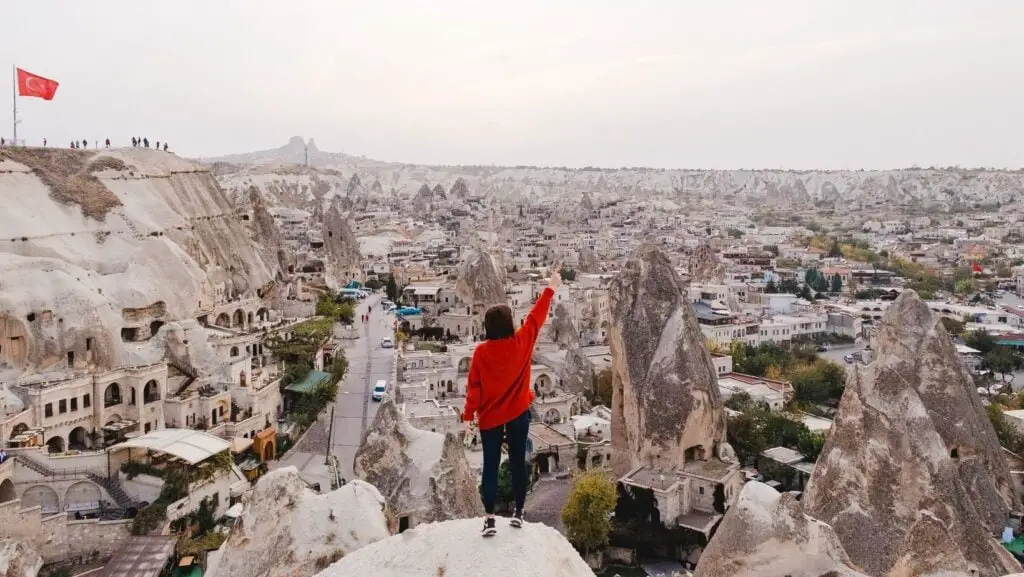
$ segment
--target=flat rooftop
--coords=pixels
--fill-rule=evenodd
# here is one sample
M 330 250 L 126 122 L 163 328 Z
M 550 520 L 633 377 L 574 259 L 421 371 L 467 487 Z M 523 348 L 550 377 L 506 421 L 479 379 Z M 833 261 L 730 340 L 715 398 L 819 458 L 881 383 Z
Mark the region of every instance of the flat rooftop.
M 145 535 L 147 536 L 132 536 L 119 546 L 113 557 L 98 574 L 103 577 L 159 577 L 167 561 L 174 552 L 176 537 L 170 536 L 165 536 Z

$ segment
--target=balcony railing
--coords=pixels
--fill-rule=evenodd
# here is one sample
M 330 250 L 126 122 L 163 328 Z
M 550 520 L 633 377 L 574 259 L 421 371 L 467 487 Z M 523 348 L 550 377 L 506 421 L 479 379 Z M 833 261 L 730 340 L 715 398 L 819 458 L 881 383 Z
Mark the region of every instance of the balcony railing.
M 115 397 L 111 398 L 104 398 L 104 408 L 109 408 L 121 404 L 124 400 L 119 397 Z
M 155 402 L 160 400 L 160 395 L 158 394 L 150 394 L 152 395 L 148 395 L 144 396 L 143 400 L 144 404 L 147 404 Z

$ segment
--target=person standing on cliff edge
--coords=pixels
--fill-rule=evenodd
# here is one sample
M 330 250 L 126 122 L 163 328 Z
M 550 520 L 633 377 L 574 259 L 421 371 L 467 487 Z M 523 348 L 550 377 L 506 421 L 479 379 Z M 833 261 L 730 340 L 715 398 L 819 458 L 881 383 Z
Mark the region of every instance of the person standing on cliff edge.
M 516 330 L 510 306 L 504 305 L 493 306 L 484 315 L 485 340 L 476 346 L 469 369 L 465 407 L 462 417 L 466 424 L 466 437 L 472 437 L 472 421 L 476 416 L 483 450 L 482 499 L 486 515 L 481 535 L 490 538 L 497 533 L 494 515 L 502 441 L 507 442 L 509 467 L 516 507 L 509 524 L 514 528 L 522 527 L 527 484 L 526 452 L 531 418 L 530 406 L 534 398 L 531 382 L 532 353 L 540 330 L 547 317 L 551 301 L 560 279 L 559 267 L 552 267 L 550 280 L 520 328 Z

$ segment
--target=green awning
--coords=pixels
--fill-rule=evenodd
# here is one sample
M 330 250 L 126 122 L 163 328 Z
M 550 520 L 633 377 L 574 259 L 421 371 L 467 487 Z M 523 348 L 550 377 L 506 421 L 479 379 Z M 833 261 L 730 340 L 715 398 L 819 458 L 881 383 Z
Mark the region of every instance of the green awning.
M 1002 346 L 1020 347 L 1024 347 L 1024 340 L 1014 339 L 1000 339 L 996 338 L 996 344 Z
M 322 383 L 327 382 L 331 377 L 330 373 L 319 371 L 312 371 L 301 381 L 287 386 L 286 390 L 302 394 L 312 394 L 315 388 Z
M 200 567 L 196 566 L 192 566 L 188 567 L 176 567 L 172 572 L 172 577 L 202 577 L 202 571 Z

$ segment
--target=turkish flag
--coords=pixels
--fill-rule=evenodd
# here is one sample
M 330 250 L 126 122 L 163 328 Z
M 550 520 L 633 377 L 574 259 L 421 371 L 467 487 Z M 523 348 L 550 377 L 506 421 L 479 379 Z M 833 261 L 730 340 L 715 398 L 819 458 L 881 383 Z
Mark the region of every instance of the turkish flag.
M 37 97 L 46 100 L 52 100 L 59 85 L 57 81 L 52 80 L 33 74 L 19 68 L 17 69 L 18 91 L 20 96 Z

